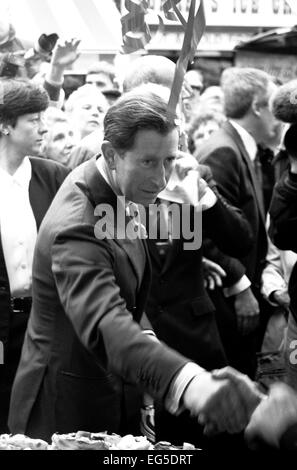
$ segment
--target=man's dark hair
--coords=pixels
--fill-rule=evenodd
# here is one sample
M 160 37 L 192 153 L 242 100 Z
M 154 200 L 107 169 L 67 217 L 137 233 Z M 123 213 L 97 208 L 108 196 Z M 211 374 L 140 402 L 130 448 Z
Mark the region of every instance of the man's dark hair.
M 156 93 L 149 91 L 149 85 L 144 85 L 124 94 L 114 105 L 110 107 L 104 119 L 104 139 L 110 142 L 117 151 L 126 151 L 133 148 L 136 134 L 139 130 L 154 130 L 163 135 L 165 135 L 177 127 L 176 115 L 170 112 L 166 100 Z
M 288 155 L 295 159 L 297 158 L 297 123 L 295 123 L 290 126 L 285 135 L 284 140 L 284 145 Z
M 275 117 L 280 120 L 287 123 L 293 123 L 297 122 L 297 80 L 295 79 L 280 87 L 275 94 L 272 103 L 272 111 Z
M 45 110 L 49 104 L 49 98 L 47 93 L 44 88 L 25 80 L 9 79 L 2 79 L 0 82 L 0 124 L 8 124 L 15 126 L 19 117 L 26 114 L 37 113 Z

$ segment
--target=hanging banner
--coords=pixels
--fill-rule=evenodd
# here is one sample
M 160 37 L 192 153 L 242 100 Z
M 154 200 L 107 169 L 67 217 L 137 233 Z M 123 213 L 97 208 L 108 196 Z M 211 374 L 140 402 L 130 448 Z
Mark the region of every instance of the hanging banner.
M 297 0 L 207 0 L 205 3 L 205 13 L 207 26 L 226 27 L 247 27 L 262 28 L 291 27 L 297 23 Z M 178 5 L 180 13 L 186 18 L 188 14 L 190 4 L 189 0 L 180 0 Z M 149 4 L 151 9 L 156 13 L 162 11 L 162 4 L 164 0 L 150 0 Z M 175 19 L 176 24 L 179 23 L 178 18 Z M 174 20 L 173 16 L 166 19 Z
M 163 0 L 161 7 L 164 15 L 166 19 L 175 20 L 178 18 L 184 30 L 184 37 L 182 49 L 176 67 L 175 74 L 168 105 L 171 112 L 175 112 L 176 107 L 179 100 L 184 78 L 189 62 L 193 61 L 197 48 L 205 30 L 206 23 L 205 19 L 204 2 L 200 0 L 198 9 L 196 9 L 196 0 L 191 0 L 187 21 L 177 7 L 181 0 Z M 151 39 L 150 31 L 145 18 L 148 12 L 149 0 L 125 0 L 125 7 L 128 13 L 121 18 L 122 25 L 123 43 L 122 50 L 126 53 L 130 53 L 143 48 L 148 44 Z M 160 16 L 161 27 L 163 23 Z
M 206 23 L 205 18 L 204 4 L 203 0 L 200 0 L 200 4 L 196 14 L 196 0 L 191 0 L 188 20 L 186 26 L 183 44 L 181 52 L 176 66 L 174 79 L 171 91 L 171 93 L 168 105 L 171 112 L 175 112 L 177 104 L 178 103 L 182 88 L 185 74 L 187 70 L 188 64 L 192 62 L 194 58 L 196 50 L 205 30 Z

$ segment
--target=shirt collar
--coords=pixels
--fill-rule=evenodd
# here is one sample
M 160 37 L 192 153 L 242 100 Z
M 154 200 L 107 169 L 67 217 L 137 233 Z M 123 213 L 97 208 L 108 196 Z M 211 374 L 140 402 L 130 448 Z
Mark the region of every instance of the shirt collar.
M 257 151 L 257 144 L 255 140 L 251 134 L 245 129 L 243 127 L 233 120 L 229 120 L 232 125 L 238 133 L 240 136 L 243 142 L 245 148 L 252 162 L 253 161 L 254 161 L 256 157 Z
M 104 179 L 114 192 L 118 196 L 122 196 L 122 193 L 117 182 L 116 183 L 115 171 L 111 171 L 108 166 L 104 157 L 100 156 L 96 161 L 97 168 Z M 137 212 L 138 208 L 137 204 L 125 199 L 125 206 L 126 214 L 133 217 L 135 212 Z
M 0 169 L 0 178 L 1 182 L 3 182 L 10 183 L 15 182 L 20 186 L 26 189 L 28 189 L 32 174 L 32 168 L 31 163 L 29 157 L 25 157 L 13 175 L 11 175 L 5 170 L 1 168 Z

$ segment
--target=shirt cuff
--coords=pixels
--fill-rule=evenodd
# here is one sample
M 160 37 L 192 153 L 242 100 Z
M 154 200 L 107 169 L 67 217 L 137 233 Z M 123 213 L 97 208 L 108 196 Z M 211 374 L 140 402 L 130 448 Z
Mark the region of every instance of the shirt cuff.
M 217 201 L 217 197 L 213 191 L 208 187 L 207 186 L 204 196 L 199 200 L 199 204 L 195 207 L 201 208 L 201 206 L 203 211 L 209 209 L 215 205 Z
M 283 291 L 287 287 L 285 283 L 283 286 L 272 286 L 274 285 L 268 286 L 262 286 L 261 292 L 263 296 L 268 302 L 270 305 L 278 307 L 279 305 L 277 302 L 273 301 L 273 297 L 272 296 L 274 292 L 279 291 Z
M 181 413 L 184 409 L 181 399 L 185 390 L 194 377 L 198 376 L 206 371 L 195 363 L 189 362 L 184 366 L 178 374 L 170 388 L 165 401 L 165 405 L 168 411 L 172 414 L 176 415 Z
M 146 335 L 147 336 L 149 336 L 154 340 L 158 342 L 160 342 L 157 337 L 154 331 L 150 329 L 146 329 L 142 330 L 142 333 Z
M 223 289 L 223 290 L 225 297 L 230 297 L 236 295 L 237 295 L 245 290 L 251 286 L 251 282 L 250 281 L 246 275 L 243 275 L 239 281 L 233 285 L 229 287 Z
M 59 88 L 61 88 L 64 82 L 64 78 L 60 81 L 53 80 L 48 73 L 47 73 L 45 77 L 45 79 L 47 82 L 49 84 L 54 87 Z

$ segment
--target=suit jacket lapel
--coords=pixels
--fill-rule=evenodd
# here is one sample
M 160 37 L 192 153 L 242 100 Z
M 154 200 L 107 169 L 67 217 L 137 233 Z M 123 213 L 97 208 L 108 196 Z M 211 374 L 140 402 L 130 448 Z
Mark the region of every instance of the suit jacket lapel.
M 47 185 L 46 182 L 42 185 L 41 177 L 36 170 L 34 160 L 30 159 L 31 164 L 32 168 L 32 174 L 29 186 L 29 198 L 33 213 L 36 221 L 37 229 L 38 230 L 50 203 L 50 199 L 46 193 L 46 189 Z
M 114 235 L 113 239 L 126 253 L 135 273 L 139 286 L 141 285 L 143 274 L 143 266 L 140 260 L 144 250 L 143 243 L 140 239 L 131 240 L 127 237 L 124 238 L 125 233 L 123 232 L 130 220 L 126 215 L 124 206 L 120 208 L 121 204 L 114 192 L 99 172 L 96 165 L 96 159 L 92 158 L 86 165 L 85 174 L 87 184 L 87 188 L 82 188 L 95 209 L 98 204 L 108 204 L 112 207 L 114 217 L 113 222 Z M 117 235 L 117 225 L 119 225 L 122 233 Z M 118 215 L 124 219 L 122 221 L 118 221 Z
M 162 274 L 168 270 L 172 264 L 172 263 L 176 262 L 176 260 L 178 252 L 182 250 L 181 246 L 184 241 L 182 237 L 182 232 L 183 234 L 182 227 L 182 218 L 181 218 L 179 223 L 180 223 L 179 231 L 180 237 L 177 239 L 173 238 L 170 244 L 169 244 L 165 258 L 165 260 L 162 271 Z M 181 203 L 180 205 L 179 203 L 180 209 L 180 214 L 183 214 L 182 207 Z
M 167 252 L 165 257 L 165 261 L 163 265 L 162 272 L 163 275 L 170 267 L 172 263 L 172 261 L 176 259 L 176 255 L 180 245 L 181 241 L 179 240 L 172 240 L 172 242 L 168 247 Z
M 152 269 L 150 259 L 150 255 L 147 242 L 144 240 L 140 240 L 140 241 L 143 245 L 145 252 L 146 258 L 146 262 L 145 269 L 141 286 L 139 291 L 137 295 L 137 304 L 139 307 L 140 313 L 144 311 L 151 283 Z
M 150 256 L 158 266 L 160 270 L 162 267 L 162 263 L 159 254 L 156 244 L 156 240 L 152 239 L 148 239 L 147 243 L 148 245 L 149 254 Z
M 256 179 L 255 172 L 253 165 L 246 149 L 240 136 L 234 127 L 228 121 L 224 125 L 225 129 L 232 137 L 238 147 L 247 166 L 250 174 L 250 176 L 258 205 L 262 220 L 265 226 L 265 209 L 263 203 L 263 198 L 261 195 L 261 189 Z

